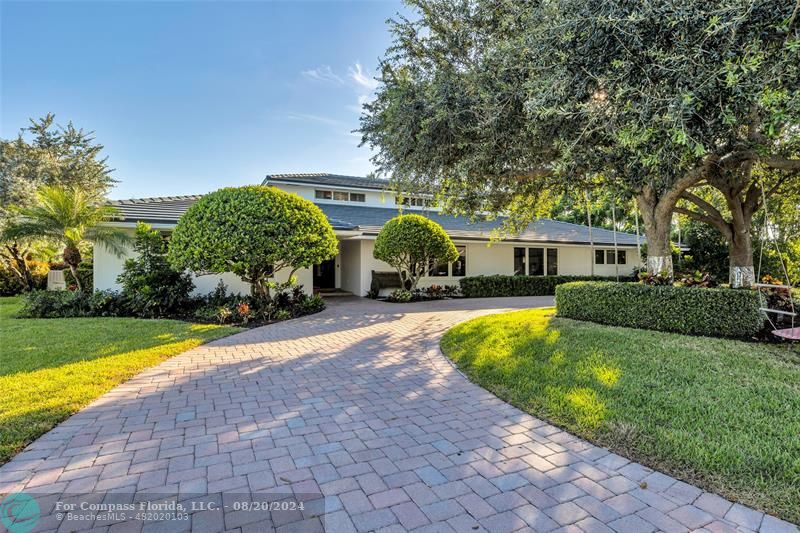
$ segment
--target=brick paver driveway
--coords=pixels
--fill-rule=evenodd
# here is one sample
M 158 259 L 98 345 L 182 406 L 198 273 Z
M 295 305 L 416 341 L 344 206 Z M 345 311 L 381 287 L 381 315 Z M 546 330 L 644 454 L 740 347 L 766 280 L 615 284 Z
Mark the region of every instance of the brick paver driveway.
M 331 532 L 387 530 L 476 531 L 610 531 L 677 531 L 792 530 L 792 526 L 718 497 L 601 449 L 517 410 L 464 379 L 438 351 L 438 339 L 449 326 L 478 315 L 514 308 L 549 305 L 552 298 L 466 300 L 400 305 L 353 299 L 334 302 L 321 314 L 249 331 L 185 352 L 118 387 L 46 435 L 0 469 L 0 494 L 12 491 L 77 494 L 93 492 L 96 501 L 111 501 L 107 490 L 127 499 L 169 495 L 175 500 L 204 497 L 224 504 L 253 491 L 268 495 L 296 493 L 304 508 L 268 513 L 228 506 L 225 512 L 207 507 L 184 520 L 145 524 L 144 530 L 249 531 L 317 531 L 324 526 Z M 113 523 L 120 518 L 87 516 L 83 522 L 60 522 L 52 507 L 54 500 L 37 493 L 44 515 L 37 529 L 139 530 L 142 522 Z

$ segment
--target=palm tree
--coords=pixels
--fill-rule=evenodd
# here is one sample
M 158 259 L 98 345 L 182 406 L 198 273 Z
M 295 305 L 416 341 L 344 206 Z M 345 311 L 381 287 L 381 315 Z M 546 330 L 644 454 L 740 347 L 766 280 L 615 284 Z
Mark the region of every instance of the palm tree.
M 101 222 L 114 218 L 117 210 L 105 204 L 103 198 L 77 188 L 65 188 L 54 186 L 42 186 L 36 192 L 37 204 L 32 207 L 14 207 L 12 219 L 4 230 L 4 236 L 9 239 L 32 237 L 52 240 L 64 246 L 63 255 L 64 261 L 69 267 L 79 290 L 84 290 L 76 270 L 81 261 L 80 246 L 87 242 L 104 245 L 119 257 L 123 254 L 129 238 L 121 229 L 105 226 L 99 226 Z

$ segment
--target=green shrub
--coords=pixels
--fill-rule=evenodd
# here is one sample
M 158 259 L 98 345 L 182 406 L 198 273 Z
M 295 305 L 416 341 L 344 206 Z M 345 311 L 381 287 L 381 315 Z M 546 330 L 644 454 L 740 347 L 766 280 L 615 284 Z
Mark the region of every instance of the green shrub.
M 299 311 L 298 316 L 313 314 L 321 311 L 325 309 L 326 305 L 322 297 L 318 295 L 312 295 L 314 296 L 309 296 L 302 300 L 299 306 Z
M 585 282 L 575 282 L 559 285 L 556 289 L 556 304 L 558 316 L 618 326 L 682 333 L 686 334 L 725 337 L 750 337 L 759 333 L 764 325 L 764 317 L 761 311 L 757 293 L 751 290 L 695 288 L 668 286 L 654 286 L 635 283 Z
M 320 296 L 307 294 L 302 290 L 302 286 L 289 282 L 281 283 L 272 283 L 273 295 L 268 299 L 251 295 L 242 296 L 237 294 L 229 295 L 226 286 L 221 281 L 213 292 L 196 300 L 197 306 L 193 312 L 194 319 L 203 322 L 214 322 L 246 325 L 252 322 L 257 323 L 273 322 L 315 313 L 325 309 L 325 302 Z
M 373 257 L 388 264 L 397 270 L 403 289 L 414 290 L 421 278 L 436 264 L 453 262 L 459 258 L 457 249 L 448 235 L 438 223 L 420 215 L 412 214 L 408 215 L 400 215 L 386 222 L 376 238 Z
M 390 294 L 387 299 L 391 302 L 400 303 L 404 303 L 409 302 L 413 299 L 414 295 L 411 291 L 404 289 L 397 289 Z
M 110 291 L 96 291 L 92 294 L 81 291 L 56 291 L 38 290 L 25 293 L 23 306 L 18 316 L 25 318 L 63 318 L 109 316 L 126 316 L 126 311 L 123 299 L 118 292 Z
M 122 286 L 122 295 L 125 299 L 128 311 L 134 316 L 150 318 L 184 315 L 191 304 L 190 294 L 194 287 L 191 277 L 188 273 L 174 269 L 166 259 L 167 245 L 161 234 L 147 224 L 139 222 L 136 229 L 136 235 L 133 248 L 137 255 L 125 261 L 122 274 L 116 279 Z
M 536 296 L 555 295 L 555 286 L 576 281 L 609 280 L 609 278 L 585 276 L 528 276 L 520 275 L 514 276 L 501 275 L 465 277 L 460 280 L 462 296 L 470 298 L 489 297 Z
M 269 278 L 282 269 L 293 271 L 316 264 L 335 256 L 338 250 L 338 242 L 331 226 L 321 209 L 308 200 L 272 187 L 260 186 L 247 186 L 235 188 L 224 188 L 204 196 L 192 205 L 179 220 L 169 243 L 168 258 L 176 269 L 207 273 L 233 272 L 252 286 L 252 292 L 266 298 L 270 296 Z

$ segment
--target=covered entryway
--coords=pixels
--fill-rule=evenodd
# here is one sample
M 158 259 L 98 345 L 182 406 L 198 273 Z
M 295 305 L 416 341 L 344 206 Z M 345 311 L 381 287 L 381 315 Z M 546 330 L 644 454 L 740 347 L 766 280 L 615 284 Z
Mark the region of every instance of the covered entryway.
M 327 290 L 331 290 L 336 288 L 336 258 L 321 262 L 321 263 L 313 266 L 313 285 L 315 292 Z

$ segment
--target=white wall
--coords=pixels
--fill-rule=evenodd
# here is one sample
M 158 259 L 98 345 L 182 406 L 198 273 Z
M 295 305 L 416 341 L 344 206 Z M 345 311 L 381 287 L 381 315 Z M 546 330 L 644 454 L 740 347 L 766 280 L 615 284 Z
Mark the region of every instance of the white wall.
M 135 255 L 131 246 L 125 247 L 125 252 L 122 256 L 118 257 L 103 245 L 100 244 L 93 247 L 93 281 L 95 290 L 120 290 L 121 286 L 115 281 L 122 272 L 125 260 Z M 135 233 L 132 229 L 126 231 L 132 239 Z
M 341 271 L 339 288 L 357 295 L 361 296 L 361 277 L 362 273 L 361 262 L 361 246 L 363 241 L 357 240 L 347 239 L 340 241 L 340 254 L 338 263 L 342 267 L 337 271 Z
M 121 286 L 116 281 L 117 277 L 122 273 L 125 260 L 135 256 L 132 247 L 127 247 L 126 251 L 122 257 L 118 257 L 102 245 L 94 247 L 93 260 L 94 286 L 95 290 L 121 290 Z M 206 294 L 214 290 L 221 279 L 227 286 L 229 293 L 250 294 L 250 285 L 244 282 L 236 275 L 232 273 L 224 273 L 199 276 L 193 276 L 195 287 L 193 294 L 198 295 Z M 310 268 L 301 269 L 295 274 L 299 284 L 303 285 L 304 291 L 310 294 L 313 289 L 313 273 Z M 276 281 L 282 282 L 287 280 L 290 272 L 287 268 L 278 272 L 275 277 Z
M 455 245 L 466 245 L 466 276 L 490 275 L 495 274 L 514 275 L 514 247 L 533 248 L 558 248 L 558 275 L 578 275 L 587 276 L 591 274 L 593 255 L 591 247 L 576 245 L 556 245 L 552 244 L 534 245 L 499 242 L 491 244 L 480 242 L 468 242 L 455 240 Z M 345 289 L 363 297 L 370 288 L 371 271 L 394 271 L 391 266 L 373 257 L 374 239 L 366 239 L 361 241 L 361 275 L 360 290 Z M 629 276 L 634 267 L 640 264 L 635 248 L 618 247 L 627 251 L 627 263 L 619 266 L 619 276 Z M 419 287 L 425 287 L 432 285 L 458 285 L 460 277 L 444 276 L 440 277 L 425 277 L 420 280 Z M 596 276 L 615 276 L 615 265 L 596 265 L 594 271 Z M 343 264 L 343 281 L 348 274 L 348 270 L 356 265 L 353 261 L 352 266 L 348 263 Z M 355 283 L 349 282 L 349 287 L 355 287 Z M 602 249 L 614 249 L 610 247 Z

